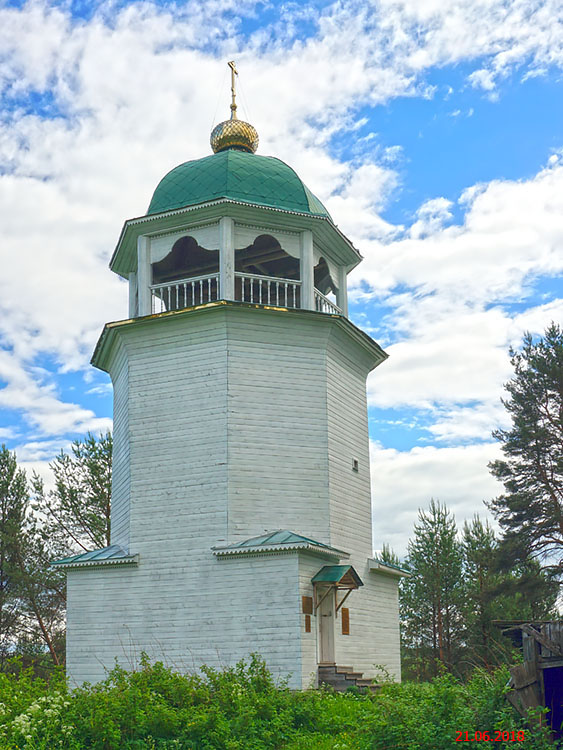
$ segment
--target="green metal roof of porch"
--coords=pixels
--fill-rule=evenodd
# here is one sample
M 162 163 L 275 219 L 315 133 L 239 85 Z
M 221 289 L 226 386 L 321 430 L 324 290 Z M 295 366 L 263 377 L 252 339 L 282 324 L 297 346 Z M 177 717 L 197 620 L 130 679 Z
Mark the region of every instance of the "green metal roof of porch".
M 311 579 L 312 583 L 332 583 L 337 584 L 341 582 L 346 578 L 354 582 L 357 587 L 364 585 L 354 568 L 350 565 L 333 565 L 331 566 L 325 566 Z

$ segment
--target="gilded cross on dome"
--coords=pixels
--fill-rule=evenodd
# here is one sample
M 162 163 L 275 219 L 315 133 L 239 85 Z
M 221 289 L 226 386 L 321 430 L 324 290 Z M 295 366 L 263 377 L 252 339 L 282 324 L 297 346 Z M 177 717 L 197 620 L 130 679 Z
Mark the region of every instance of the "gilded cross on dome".
M 238 72 L 234 61 L 229 61 L 228 65 L 231 70 L 231 91 L 232 99 L 230 107 L 231 111 L 231 119 L 218 124 L 213 130 L 210 137 L 210 141 L 213 152 L 216 153 L 230 149 L 255 153 L 258 146 L 259 139 L 256 129 L 250 124 L 238 119 L 237 115 L 236 92 L 236 79 Z
M 227 62 L 231 70 L 231 87 L 232 101 L 230 106 L 231 112 L 231 119 L 237 119 L 237 115 L 236 113 L 237 109 L 236 100 L 236 76 L 238 76 L 238 72 L 234 61 Z

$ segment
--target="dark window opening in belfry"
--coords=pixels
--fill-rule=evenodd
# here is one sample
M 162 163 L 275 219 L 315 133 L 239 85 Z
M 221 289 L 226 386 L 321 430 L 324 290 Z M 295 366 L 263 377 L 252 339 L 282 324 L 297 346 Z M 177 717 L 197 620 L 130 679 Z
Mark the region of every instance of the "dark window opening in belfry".
M 193 237 L 187 236 L 176 241 L 171 250 L 165 258 L 152 264 L 153 312 L 161 312 L 186 308 L 217 300 L 218 296 L 219 250 L 209 250 L 200 246 Z
M 335 294 L 337 288 L 335 283 L 330 274 L 330 271 L 328 265 L 322 256 L 318 263 L 314 268 L 314 287 L 326 296 Z
M 219 254 L 217 250 L 209 250 L 198 245 L 197 241 L 193 237 L 187 236 L 176 241 L 171 250 L 165 258 L 152 264 L 153 284 L 161 283 L 194 277 L 206 276 L 219 273 Z
M 295 280 L 300 280 L 300 261 L 285 252 L 278 241 L 270 235 L 263 234 L 257 237 L 253 243 L 245 248 L 236 250 L 235 261 L 236 272 L 242 273 L 274 277 Z

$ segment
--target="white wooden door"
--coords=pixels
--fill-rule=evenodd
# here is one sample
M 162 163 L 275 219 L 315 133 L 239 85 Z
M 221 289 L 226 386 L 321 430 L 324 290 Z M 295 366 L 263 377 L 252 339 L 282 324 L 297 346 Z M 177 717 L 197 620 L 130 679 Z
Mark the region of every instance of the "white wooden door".
M 319 664 L 335 664 L 334 641 L 335 605 L 334 600 L 334 593 L 331 589 L 328 594 L 323 600 L 317 610 L 317 615 L 319 638 Z M 326 590 L 320 588 L 317 595 L 320 598 L 325 594 Z

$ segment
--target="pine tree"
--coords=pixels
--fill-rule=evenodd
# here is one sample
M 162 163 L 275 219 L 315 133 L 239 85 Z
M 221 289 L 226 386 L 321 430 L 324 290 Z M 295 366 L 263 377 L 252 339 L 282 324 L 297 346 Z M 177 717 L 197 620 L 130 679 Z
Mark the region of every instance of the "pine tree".
M 507 564 L 526 560 L 530 555 L 542 561 L 545 568 L 558 575 L 563 574 L 563 330 L 553 323 L 538 342 L 534 342 L 530 334 L 526 334 L 522 351 L 509 351 L 516 376 L 504 386 L 510 397 L 502 402 L 511 416 L 512 424 L 509 430 L 497 430 L 493 434 L 501 443 L 505 459 L 492 462 L 490 466 L 491 473 L 505 485 L 505 493 L 491 502 L 489 506 L 503 528 L 503 550 Z
M 388 543 L 384 543 L 381 551 L 377 558 L 382 562 L 389 564 L 394 566 L 401 567 L 401 562 L 397 554 L 392 549 Z
M 407 661 L 414 665 L 414 671 L 419 679 L 437 674 L 439 662 L 452 670 L 457 657 L 462 629 L 461 615 L 464 599 L 464 590 L 462 572 L 462 547 L 458 540 L 455 521 L 445 506 L 432 500 L 428 512 L 419 511 L 419 522 L 414 529 L 414 538 L 409 542 L 406 564 L 412 575 L 401 582 L 401 612 L 403 628 L 403 642 L 406 648 Z
M 497 543 L 494 533 L 487 521 L 484 525 L 477 515 L 471 523 L 465 522 L 463 532 L 464 572 L 466 583 L 466 595 L 465 620 L 467 644 L 472 658 L 478 666 L 490 667 L 496 660 L 493 653 L 496 649 L 493 640 L 495 634 L 492 624 L 495 614 L 495 600 L 499 579 L 495 564 Z
M 463 531 L 464 575 L 466 590 L 463 618 L 465 625 L 465 660 L 469 666 L 482 666 L 488 669 L 505 662 L 510 658 L 511 643 L 494 624 L 494 620 L 527 619 L 545 619 L 551 616 L 557 595 L 557 586 L 541 571 L 538 562 L 528 559 L 509 571 L 501 569 L 499 555 L 499 542 L 488 522 L 483 523 L 476 515 L 471 523 L 465 522 Z
M 0 449 L 0 670 L 3 670 L 5 660 L 14 650 L 20 623 L 20 614 L 18 592 L 18 550 L 20 549 L 23 523 L 28 502 L 28 491 L 25 473 L 18 469 L 15 455 L 2 445 Z

